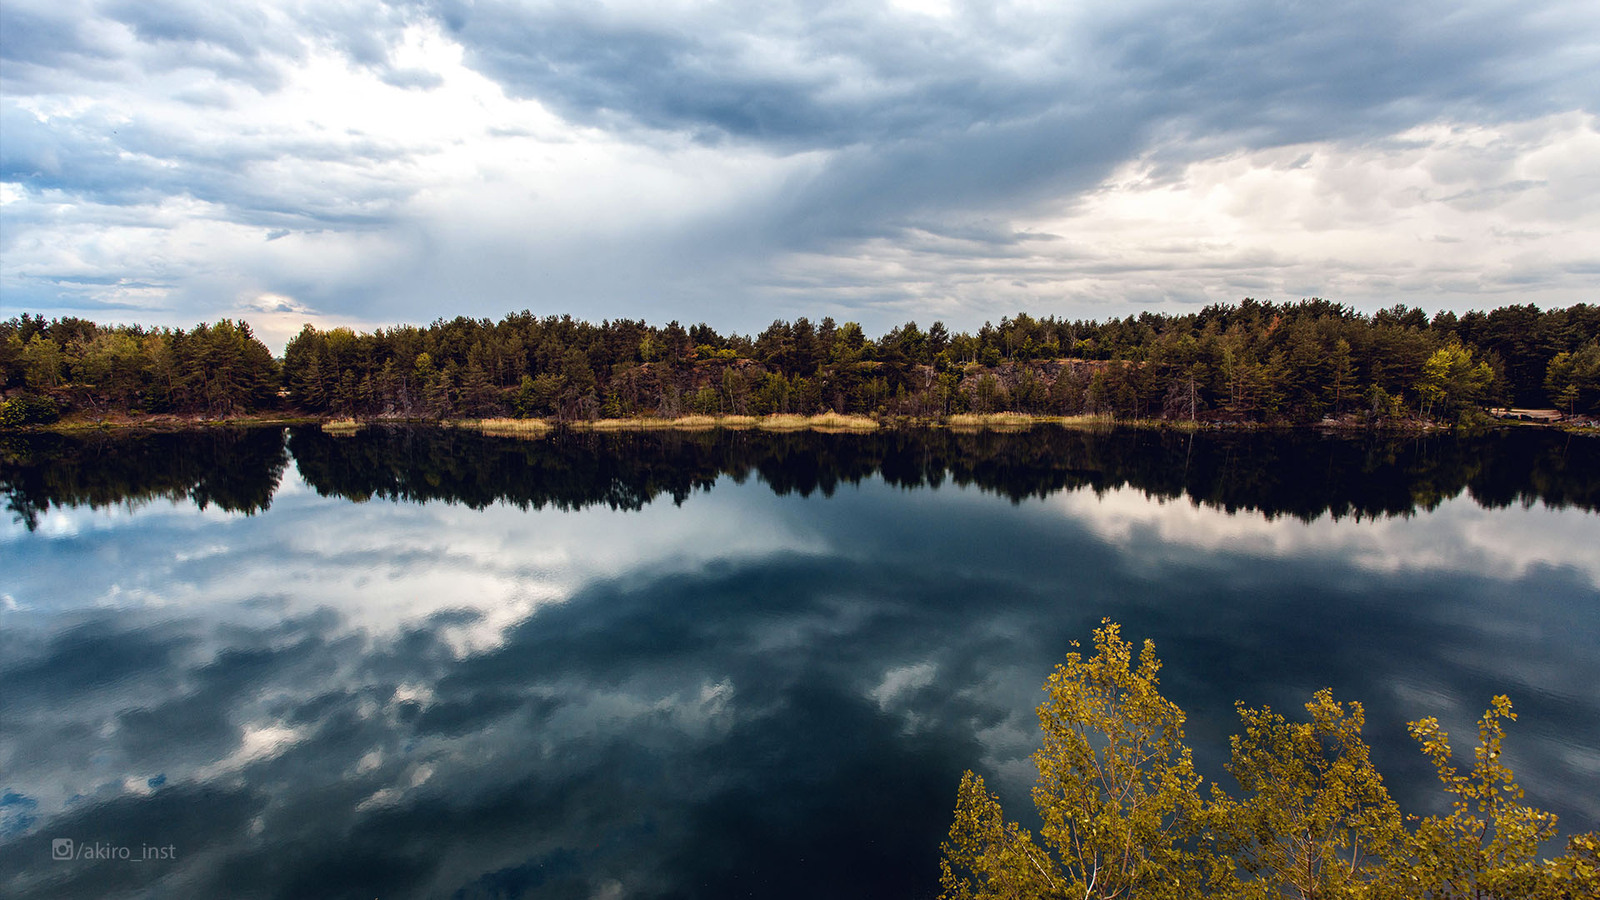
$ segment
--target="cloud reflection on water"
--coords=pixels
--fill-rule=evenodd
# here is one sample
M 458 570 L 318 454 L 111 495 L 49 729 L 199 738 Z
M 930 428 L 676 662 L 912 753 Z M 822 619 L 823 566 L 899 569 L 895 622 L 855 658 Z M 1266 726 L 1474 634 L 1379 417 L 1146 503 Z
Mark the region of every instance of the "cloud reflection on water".
M 1222 551 L 1274 557 L 1328 556 L 1338 558 L 1360 568 L 1383 572 L 1417 571 L 1464 572 L 1497 577 L 1520 577 L 1537 567 L 1573 568 L 1600 589 L 1600 517 L 1577 509 L 1553 509 L 1518 506 L 1489 510 L 1464 497 L 1450 498 L 1425 514 L 1428 522 L 1418 523 L 1410 518 L 1383 518 L 1361 521 L 1323 516 L 1307 521 L 1225 511 L 1184 500 L 1153 501 L 1145 492 L 1131 487 L 1120 487 L 1094 494 L 1082 491 L 1062 493 L 1053 498 L 1067 516 L 1084 520 L 1101 538 L 1123 547 L 1160 545 L 1171 555 L 1183 547 L 1203 555 Z
M 981 768 L 1014 806 L 1025 801 L 1039 682 L 1101 615 L 1159 643 L 1168 693 L 1188 711 L 1200 765 L 1215 775 L 1236 699 L 1293 708 L 1322 685 L 1366 702 L 1379 760 L 1405 802 L 1422 796 L 1422 762 L 1403 734 L 1405 719 L 1436 713 L 1458 735 L 1494 692 L 1510 691 L 1524 717 L 1512 731 L 1513 762 L 1539 802 L 1563 812 L 1571 828 L 1595 827 L 1600 809 L 1583 789 L 1597 772 L 1600 617 L 1591 547 L 1600 517 L 1575 510 L 1480 508 L 1461 497 L 1405 519 L 1303 521 L 1160 502 L 1131 489 L 1080 490 L 1014 503 L 973 488 L 903 490 L 875 478 L 807 498 L 725 478 L 679 505 L 569 510 L 349 501 L 316 495 L 290 473 L 267 511 L 248 517 L 157 503 L 136 511 L 61 510 L 71 528 L 8 533 L 0 547 L 15 608 L 0 613 L 0 681 L 7 699 L 0 749 L 1 786 L 35 802 L 35 823 L 0 842 L 1 890 L 15 896 L 179 894 L 244 896 L 627 895 L 891 896 L 929 890 L 959 771 Z M 168 866 L 62 868 L 43 854 L 53 836 L 177 842 L 181 858 Z

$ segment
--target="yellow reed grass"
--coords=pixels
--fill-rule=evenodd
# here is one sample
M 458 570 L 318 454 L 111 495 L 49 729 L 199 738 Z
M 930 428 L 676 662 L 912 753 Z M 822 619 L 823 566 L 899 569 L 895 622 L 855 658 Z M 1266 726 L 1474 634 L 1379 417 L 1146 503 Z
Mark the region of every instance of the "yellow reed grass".
M 457 423 L 459 427 L 471 428 L 485 434 L 505 436 L 539 437 L 551 430 L 552 426 L 540 419 L 526 419 L 497 418 L 493 419 L 470 420 Z
M 816 430 L 821 431 L 869 431 L 879 427 L 876 421 L 868 417 L 829 413 L 814 416 L 778 415 L 761 417 L 744 415 L 693 415 L 674 418 L 633 417 L 575 421 L 567 424 L 573 430 L 604 431 L 649 430 L 669 430 L 692 431 L 722 428 L 738 430 L 753 429 L 780 431 Z

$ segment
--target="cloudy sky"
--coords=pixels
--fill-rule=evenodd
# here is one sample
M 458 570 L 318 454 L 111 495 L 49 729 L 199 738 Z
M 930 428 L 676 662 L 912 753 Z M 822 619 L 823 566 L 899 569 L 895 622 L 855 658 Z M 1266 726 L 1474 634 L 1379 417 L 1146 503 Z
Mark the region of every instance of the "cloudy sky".
M 1325 297 L 1368 310 L 1401 302 L 1431 310 L 1600 302 L 1600 8 L 1591 2 L 1278 2 L 968 3 L 957 0 L 870 2 L 511 2 L 507 0 L 5 0 L 0 18 L 0 315 L 30 312 L 171 325 L 242 314 L 276 347 L 303 322 L 367 326 L 514 311 L 694 321 L 747 331 L 796 315 L 860 320 L 873 332 L 909 318 L 968 327 L 1018 311 L 1095 318 L 1228 300 Z

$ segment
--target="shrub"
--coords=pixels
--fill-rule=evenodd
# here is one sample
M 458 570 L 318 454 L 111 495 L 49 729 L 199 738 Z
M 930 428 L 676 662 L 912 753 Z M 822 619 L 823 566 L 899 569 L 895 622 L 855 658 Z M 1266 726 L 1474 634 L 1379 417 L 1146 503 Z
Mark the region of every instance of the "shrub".
M 39 424 L 52 424 L 60 418 L 61 409 L 57 402 L 51 398 L 32 395 L 22 395 L 0 403 L 0 425 L 11 427 Z

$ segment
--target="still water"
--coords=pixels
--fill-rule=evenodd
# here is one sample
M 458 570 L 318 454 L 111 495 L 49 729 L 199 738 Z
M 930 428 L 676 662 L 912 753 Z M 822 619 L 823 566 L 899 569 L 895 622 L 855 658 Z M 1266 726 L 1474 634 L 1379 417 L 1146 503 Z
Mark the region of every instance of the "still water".
M 1429 813 L 1442 801 L 1404 723 L 1436 715 L 1464 747 L 1492 694 L 1510 693 L 1521 716 L 1509 736 L 1509 758 L 1535 804 L 1560 813 L 1565 833 L 1600 828 L 1600 441 L 1534 431 L 1419 439 L 1040 430 L 1017 434 L 568 434 L 527 441 L 436 430 L 370 429 L 350 438 L 281 429 L 108 438 L 0 437 L 0 486 L 11 514 L 0 526 L 0 894 L 9 897 L 925 897 L 937 893 L 937 855 L 962 770 L 977 769 L 1025 819 L 1040 683 L 1103 616 L 1158 644 L 1165 692 L 1190 714 L 1189 739 L 1203 774 L 1219 778 L 1237 701 L 1295 711 L 1320 687 L 1365 703 L 1375 758 L 1405 810 Z

